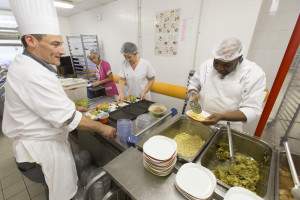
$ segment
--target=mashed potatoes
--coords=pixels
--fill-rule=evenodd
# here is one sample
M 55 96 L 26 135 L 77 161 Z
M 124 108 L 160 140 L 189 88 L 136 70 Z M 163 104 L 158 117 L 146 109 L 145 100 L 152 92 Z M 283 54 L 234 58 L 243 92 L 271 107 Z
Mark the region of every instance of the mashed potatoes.
M 206 117 L 204 117 L 201 113 L 199 114 L 194 113 L 191 109 L 189 112 L 189 116 L 197 120 L 201 121 L 206 119 Z
M 196 155 L 196 154 L 204 144 L 206 142 L 199 137 L 201 136 L 186 134 L 188 133 L 181 133 L 177 135 L 172 139 L 177 142 L 177 145 L 178 153 L 185 157 L 192 157 Z

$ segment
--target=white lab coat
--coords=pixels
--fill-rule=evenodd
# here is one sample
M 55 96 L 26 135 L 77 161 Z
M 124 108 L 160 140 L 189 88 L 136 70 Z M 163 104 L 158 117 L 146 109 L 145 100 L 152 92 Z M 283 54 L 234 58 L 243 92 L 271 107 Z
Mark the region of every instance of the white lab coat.
M 5 135 L 13 139 L 13 151 L 17 162 L 35 162 L 41 165 L 49 191 L 49 196 L 50 200 L 69 200 L 74 196 L 77 190 L 77 179 L 76 169 L 70 147 L 69 143 L 67 140 L 68 132 L 76 128 L 80 121 L 82 116 L 80 112 L 76 111 L 74 120 L 67 126 L 63 126 L 64 122 L 71 118 L 75 110 L 75 105 L 66 95 L 56 75 L 31 58 L 25 55 L 18 55 L 10 66 L 7 76 L 5 90 L 5 104 L 2 128 Z
M 138 64 L 135 69 L 136 70 L 133 70 L 130 64 L 130 63 L 125 60 L 122 62 L 121 68 L 119 74 L 120 77 L 126 79 L 128 88 L 128 92 L 127 92 L 126 96 L 130 94 L 135 96 L 140 97 L 142 93 L 149 81 L 148 79 L 155 77 L 156 73 L 150 62 L 142 58 L 140 58 L 140 60 Z M 151 100 L 151 98 L 150 89 L 146 94 L 146 98 L 147 100 Z
M 204 62 L 196 71 L 194 75 L 190 80 L 190 84 L 188 90 L 193 89 L 200 92 L 199 102 L 203 109 L 209 113 L 226 113 L 238 110 L 244 113 L 248 120 L 244 123 L 249 123 L 261 115 L 263 102 L 266 94 L 265 90 L 266 86 L 266 78 L 265 74 L 261 68 L 253 62 L 245 59 L 239 64 L 235 70 L 221 79 L 221 75 L 213 68 L 213 58 Z M 233 128 L 242 131 L 242 122 L 231 122 L 231 128 Z M 225 124 L 226 122 L 219 121 L 221 124 Z

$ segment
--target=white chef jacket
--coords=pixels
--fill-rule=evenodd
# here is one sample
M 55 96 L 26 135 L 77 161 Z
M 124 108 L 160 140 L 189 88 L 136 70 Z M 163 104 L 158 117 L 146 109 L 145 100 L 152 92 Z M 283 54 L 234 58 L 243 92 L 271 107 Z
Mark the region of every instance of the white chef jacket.
M 50 200 L 69 200 L 74 196 L 77 190 L 77 178 L 76 169 L 69 143 L 67 140 L 68 132 L 76 128 L 80 121 L 82 116 L 80 112 L 76 111 L 73 121 L 68 125 L 63 125 L 65 121 L 71 118 L 76 109 L 74 103 L 68 98 L 55 74 L 47 69 L 36 61 L 25 55 L 18 55 L 10 66 L 7 76 L 5 90 L 5 102 L 2 129 L 4 134 L 8 137 L 13 139 L 13 151 L 17 162 L 35 162 L 41 166 L 49 189 L 49 196 Z
M 125 60 L 122 62 L 121 67 L 119 74 L 119 76 L 127 81 L 128 91 L 126 96 L 130 94 L 135 96 L 140 97 L 142 93 L 149 81 L 148 79 L 155 77 L 156 73 L 154 69 L 149 61 L 142 58 L 140 58 L 139 62 L 135 69 L 136 70 L 133 70 L 130 64 L 130 63 Z M 150 89 L 146 94 L 146 98 L 147 100 L 151 100 L 151 98 Z
M 264 72 L 257 64 L 246 59 L 239 63 L 236 69 L 227 75 L 222 79 L 222 75 L 215 70 L 213 66 L 213 59 L 211 59 L 206 61 L 198 68 L 193 76 L 190 80 L 190 84 L 187 90 L 194 89 L 200 93 L 199 102 L 203 109 L 209 113 L 222 113 L 222 114 L 238 110 L 244 113 L 247 119 L 245 123 L 249 123 L 261 115 L 263 102 L 266 94 L 265 90 L 266 86 L 266 77 Z M 242 131 L 242 122 L 231 122 L 233 128 Z M 225 122 L 220 121 L 221 124 L 225 124 Z

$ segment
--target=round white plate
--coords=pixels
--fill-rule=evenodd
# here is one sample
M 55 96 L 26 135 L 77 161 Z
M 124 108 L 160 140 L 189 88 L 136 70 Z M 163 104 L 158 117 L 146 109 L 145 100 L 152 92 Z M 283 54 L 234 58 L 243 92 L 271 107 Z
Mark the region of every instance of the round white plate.
M 192 110 L 188 110 L 186 113 L 189 118 L 195 121 L 200 122 L 203 120 L 199 120 L 195 118 L 190 115 L 190 112 L 192 112 Z M 207 112 L 202 110 L 202 112 L 200 114 L 207 118 L 209 115 L 210 117 L 210 113 Z
M 164 161 L 162 160 L 167 160 L 171 158 L 177 149 L 177 143 L 173 140 L 167 137 L 163 136 L 153 136 L 144 143 L 143 147 L 143 151 L 149 156 L 154 159 Z
M 204 167 L 194 163 L 186 163 L 181 167 L 177 173 L 176 178 L 176 182 L 178 186 L 179 187 L 184 191 L 190 195 L 196 198 L 203 199 L 210 197 L 213 193 L 216 186 L 216 179 L 214 175 L 211 171 Z
M 224 198 L 224 200 L 256 200 L 264 200 L 253 192 L 241 187 L 231 187 L 226 194 Z

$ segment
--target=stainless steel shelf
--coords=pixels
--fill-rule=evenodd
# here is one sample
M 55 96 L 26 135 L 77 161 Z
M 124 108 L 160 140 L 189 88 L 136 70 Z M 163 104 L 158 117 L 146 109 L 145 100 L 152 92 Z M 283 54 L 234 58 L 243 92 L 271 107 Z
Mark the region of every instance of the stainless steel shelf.
M 300 123 L 299 119 L 300 105 L 300 81 L 299 83 L 300 75 L 300 48 L 299 48 L 290 67 L 290 71 L 292 72 L 292 76 L 289 83 L 282 100 L 280 104 L 279 108 L 274 119 L 273 120 L 270 124 L 270 126 L 275 126 L 277 122 L 279 122 L 283 128 L 285 132 L 284 136 L 281 139 L 280 145 L 281 144 L 282 145 L 284 140 L 289 139 L 293 139 L 300 140 L 300 136 L 298 137 L 294 137 L 290 136 L 292 130 L 295 124 Z
M 91 66 L 91 62 L 88 60 L 87 55 L 90 50 L 91 49 L 95 49 L 99 52 L 98 40 L 97 35 L 82 35 L 78 36 L 67 36 L 67 41 L 71 58 L 73 68 L 75 76 L 78 76 L 83 77 L 88 80 L 93 80 L 96 76 L 94 71 L 93 73 L 93 66 Z

